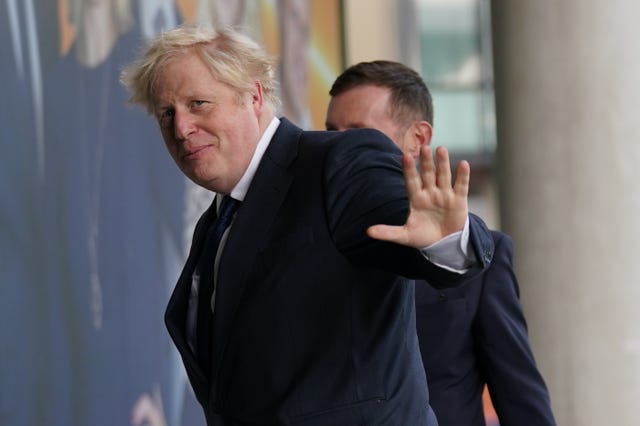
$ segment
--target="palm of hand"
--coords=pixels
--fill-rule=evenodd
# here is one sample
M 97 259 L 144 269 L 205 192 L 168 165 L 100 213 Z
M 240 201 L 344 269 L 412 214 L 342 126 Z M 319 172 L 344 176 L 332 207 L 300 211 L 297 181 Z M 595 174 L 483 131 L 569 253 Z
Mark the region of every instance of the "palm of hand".
M 376 225 L 368 228 L 368 235 L 372 238 L 396 243 L 417 248 L 424 248 L 455 232 L 462 230 L 468 215 L 468 204 L 467 199 L 469 183 L 470 168 L 466 161 L 462 161 L 458 167 L 454 186 L 452 186 L 450 163 L 447 150 L 441 146 L 436 150 L 437 166 L 434 162 L 431 147 L 426 146 L 421 149 L 420 158 L 420 173 L 416 168 L 412 157 L 405 153 L 403 160 L 405 179 L 410 206 L 409 214 L 406 223 L 402 226 Z

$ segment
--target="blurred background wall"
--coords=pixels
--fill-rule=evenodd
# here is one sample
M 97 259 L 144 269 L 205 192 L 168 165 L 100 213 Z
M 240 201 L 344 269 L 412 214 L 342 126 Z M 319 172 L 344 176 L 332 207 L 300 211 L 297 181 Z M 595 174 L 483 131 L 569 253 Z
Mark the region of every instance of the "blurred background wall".
M 637 167 L 640 162 L 640 121 L 635 117 L 640 108 L 640 47 L 634 36 L 640 17 L 640 3 L 630 0 L 600 2 L 593 0 L 418 0 L 410 2 L 346 0 L 347 63 L 384 57 L 418 66 L 434 94 L 435 114 L 434 144 L 448 146 L 456 156 L 470 159 L 472 167 L 471 209 L 487 219 L 488 224 L 512 235 L 515 242 L 515 264 L 534 354 L 549 387 L 555 415 L 560 426 L 640 425 L 637 402 L 640 397 L 640 280 L 636 269 L 640 243 L 640 186 L 637 182 Z M 363 11 L 372 9 L 372 2 L 381 8 L 362 19 Z M 417 17 L 417 34 L 406 33 L 415 23 L 413 17 Z M 404 49 L 415 44 L 419 39 L 419 49 Z
M 166 154 L 154 122 L 138 109 L 128 108 L 118 77 L 121 67 L 132 59 L 141 41 L 182 22 L 242 25 L 280 59 L 282 112 L 305 128 L 323 128 L 328 88 L 342 68 L 362 60 L 387 59 L 402 61 L 420 71 L 432 90 L 436 110 L 434 144 L 447 146 L 456 160 L 465 157 L 472 165 L 471 209 L 494 227 L 514 236 L 515 260 L 534 353 L 549 388 L 559 426 L 640 425 L 636 402 L 640 397 L 640 288 L 635 267 L 639 233 L 640 193 L 635 177 L 640 158 L 639 128 L 640 50 L 634 36 L 640 17 L 640 4 L 634 0 L 540 0 L 534 1 L 500 0 L 3 0 L 0 4 L 0 76 L 3 94 L 0 106 L 0 425 L 198 425 L 204 423 L 162 321 L 165 306 L 184 259 L 195 220 L 213 197 L 186 181 Z M 489 405 L 488 424 L 496 424 Z

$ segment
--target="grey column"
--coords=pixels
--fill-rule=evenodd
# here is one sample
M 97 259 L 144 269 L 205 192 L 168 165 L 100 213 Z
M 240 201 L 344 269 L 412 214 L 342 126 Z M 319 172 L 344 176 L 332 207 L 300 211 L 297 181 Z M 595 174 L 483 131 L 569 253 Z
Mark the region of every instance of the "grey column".
M 640 0 L 492 0 L 492 9 L 498 136 L 498 158 L 500 207 L 503 229 L 514 237 L 517 274 L 535 356 L 548 384 L 559 426 L 640 426 Z

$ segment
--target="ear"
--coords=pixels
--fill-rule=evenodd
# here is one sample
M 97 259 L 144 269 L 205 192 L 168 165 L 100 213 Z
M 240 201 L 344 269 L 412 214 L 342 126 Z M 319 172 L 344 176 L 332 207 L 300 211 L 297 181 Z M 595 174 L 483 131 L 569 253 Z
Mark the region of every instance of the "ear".
M 263 106 L 263 88 L 260 81 L 255 81 L 253 89 L 251 93 L 252 99 L 252 104 L 256 112 L 261 111 Z
M 413 122 L 405 132 L 404 136 L 403 151 L 415 157 L 419 157 L 420 150 L 423 145 L 429 145 L 431 141 L 433 132 L 432 126 L 425 120 Z

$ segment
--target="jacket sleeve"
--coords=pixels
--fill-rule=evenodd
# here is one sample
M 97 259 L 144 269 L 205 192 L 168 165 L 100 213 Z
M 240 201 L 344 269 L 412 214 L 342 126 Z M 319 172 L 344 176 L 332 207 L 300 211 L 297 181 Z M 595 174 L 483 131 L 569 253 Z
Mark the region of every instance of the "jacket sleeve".
M 550 403 L 550 399 L 544 379 L 538 369 L 530 346 L 526 323 L 519 298 L 519 288 L 512 264 L 513 250 L 513 242 L 508 235 L 500 233 L 496 241 L 495 252 L 492 264 L 484 276 L 483 289 L 474 326 L 474 337 L 477 348 L 479 362 L 488 386 L 489 392 L 501 426 L 547 426 L 556 425 Z
M 341 252 L 355 262 L 364 263 L 411 278 L 428 279 L 431 284 L 437 287 L 447 287 L 458 284 L 488 267 L 493 251 L 493 244 L 489 231 L 482 220 L 472 215 L 470 221 L 470 240 L 478 262 L 465 274 L 458 274 L 441 268 L 430 262 L 416 249 L 369 238 L 366 233 L 367 227 L 378 224 L 403 225 L 407 219 L 409 206 L 401 161 L 401 153 L 393 143 L 379 131 L 368 129 L 341 131 L 332 142 L 325 161 L 324 183 L 327 214 L 334 241 Z

